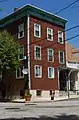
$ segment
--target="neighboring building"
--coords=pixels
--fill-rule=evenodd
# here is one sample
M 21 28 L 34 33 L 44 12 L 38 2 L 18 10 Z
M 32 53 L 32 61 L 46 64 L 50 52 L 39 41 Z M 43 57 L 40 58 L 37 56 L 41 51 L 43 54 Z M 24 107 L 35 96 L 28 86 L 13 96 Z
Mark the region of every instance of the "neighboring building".
M 28 62 L 28 71 L 29 89 L 31 90 L 32 96 L 34 99 L 38 96 L 49 97 L 51 93 L 51 91 L 55 91 L 56 94 L 58 92 L 60 87 L 59 86 L 58 72 L 58 68 L 62 66 L 65 66 L 66 62 L 65 55 L 65 31 L 65 25 L 67 21 L 64 19 L 56 15 L 52 14 L 34 6 L 30 5 L 27 5 L 20 9 L 15 9 L 15 11 L 10 15 L 0 20 L 0 29 L 4 30 L 5 29 L 15 37 L 20 44 L 21 46 L 21 53 L 19 56 L 20 61 L 21 59 L 22 67 L 15 71 L 17 72 L 12 73 L 12 76 L 7 79 L 8 81 L 7 83 L 11 85 L 11 88 L 10 93 L 15 96 L 20 95 L 20 90 L 23 90 L 24 88 L 25 81 L 27 81 L 27 76 L 24 77 L 23 73 L 22 72 L 24 64 L 24 57 L 25 55 L 27 59 L 28 58 L 27 64 Z
M 67 68 L 68 68 L 73 71 L 71 72 L 70 77 L 69 88 L 71 91 L 75 91 L 78 92 L 79 90 L 79 50 L 76 49 L 72 47 L 72 46 L 67 40 L 66 45 L 66 62 Z

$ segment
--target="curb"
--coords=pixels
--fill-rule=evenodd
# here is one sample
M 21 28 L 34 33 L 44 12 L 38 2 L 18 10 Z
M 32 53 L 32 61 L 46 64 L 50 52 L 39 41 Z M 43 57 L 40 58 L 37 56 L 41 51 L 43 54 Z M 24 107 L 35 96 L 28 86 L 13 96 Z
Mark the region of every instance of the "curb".
M 76 99 L 79 99 L 79 97 L 75 97 L 77 98 L 69 98 L 63 99 L 53 100 L 49 100 L 37 101 L 32 101 L 28 102 L 24 101 L 10 101 L 13 103 L 24 103 L 29 104 L 38 103 L 51 102 L 55 102 L 64 101 Z

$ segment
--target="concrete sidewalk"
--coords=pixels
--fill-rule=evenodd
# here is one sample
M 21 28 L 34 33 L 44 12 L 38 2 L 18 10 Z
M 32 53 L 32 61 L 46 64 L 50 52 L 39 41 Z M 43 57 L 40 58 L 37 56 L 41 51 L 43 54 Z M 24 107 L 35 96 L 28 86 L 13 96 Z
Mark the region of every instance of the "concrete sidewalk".
M 55 97 L 54 100 L 51 100 L 51 98 L 37 98 L 36 100 L 32 100 L 29 102 L 27 103 L 33 103 L 46 102 L 59 101 L 72 99 L 76 99 L 79 98 L 79 95 L 71 95 L 69 99 L 68 96 L 63 96 Z M 17 103 L 25 103 L 26 102 L 25 99 L 14 99 L 16 100 L 12 100 L 12 102 Z

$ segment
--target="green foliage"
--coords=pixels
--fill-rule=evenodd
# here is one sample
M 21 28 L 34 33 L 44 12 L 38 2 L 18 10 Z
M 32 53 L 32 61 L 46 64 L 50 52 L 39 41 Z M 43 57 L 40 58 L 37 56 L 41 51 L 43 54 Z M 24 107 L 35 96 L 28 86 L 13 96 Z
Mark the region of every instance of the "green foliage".
M 14 39 L 7 31 L 3 31 L 1 32 L 0 33 L 0 71 L 12 71 L 16 69 L 18 66 L 19 68 L 20 62 L 18 58 L 19 52 L 18 48 L 19 50 L 19 43 L 15 40 Z
M 25 92 L 25 96 L 32 96 L 29 89 L 28 88 Z

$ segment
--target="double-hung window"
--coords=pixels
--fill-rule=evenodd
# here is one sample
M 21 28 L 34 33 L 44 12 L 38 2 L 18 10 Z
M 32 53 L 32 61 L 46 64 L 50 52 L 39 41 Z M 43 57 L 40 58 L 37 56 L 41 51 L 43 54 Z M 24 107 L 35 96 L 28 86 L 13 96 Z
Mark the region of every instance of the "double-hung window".
M 19 60 L 23 60 L 24 58 L 24 46 L 20 46 L 19 53 Z
M 34 23 L 34 36 L 37 37 L 41 37 L 41 25 L 36 23 Z
M 64 52 L 63 51 L 59 51 L 59 63 L 64 64 Z
M 24 22 L 22 25 L 21 23 L 18 27 L 18 39 L 25 37 L 24 36 Z
M 46 49 L 48 50 L 48 60 L 49 62 L 53 62 L 54 60 L 54 50 L 50 48 Z
M 36 60 L 41 60 L 41 47 L 39 46 L 35 46 L 34 49 L 34 56 Z
M 64 42 L 63 36 L 63 32 L 62 31 L 58 31 L 58 42 L 61 44 L 65 43 Z
M 36 65 L 34 66 L 35 76 L 37 78 L 42 78 L 42 66 L 38 65 Z
M 47 40 L 53 41 L 53 29 L 49 28 L 47 28 Z
M 54 78 L 55 76 L 54 68 L 52 67 L 48 67 L 48 78 Z
M 16 77 L 17 79 L 22 78 L 24 78 L 24 75 L 22 71 L 24 68 L 24 66 L 22 66 L 16 70 Z

